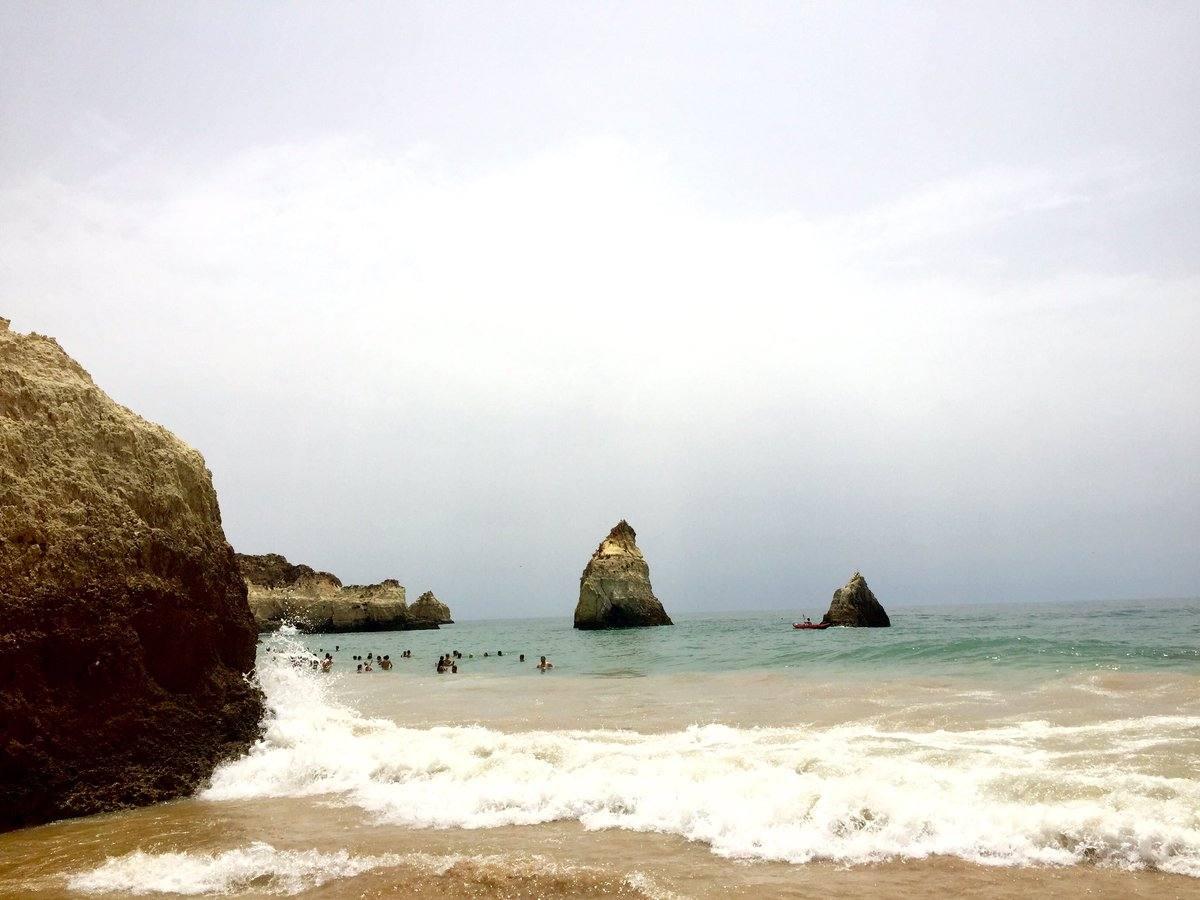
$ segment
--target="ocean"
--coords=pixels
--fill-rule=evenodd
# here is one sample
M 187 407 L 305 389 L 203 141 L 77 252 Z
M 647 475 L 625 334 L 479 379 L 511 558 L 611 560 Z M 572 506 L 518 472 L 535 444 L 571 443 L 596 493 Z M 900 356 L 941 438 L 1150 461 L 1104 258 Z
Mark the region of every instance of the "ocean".
M 228 762 L 195 798 L 0 835 L 0 894 L 50 896 L 194 895 L 351 897 L 414 896 L 1073 896 L 1200 896 L 1200 601 L 891 608 L 892 629 L 792 630 L 793 611 L 678 617 L 675 627 L 578 633 L 567 618 L 463 622 L 435 631 L 263 637 L 257 671 L 271 711 L 264 738 L 245 758 Z M 391 656 L 393 670 L 356 674 L 356 656 Z M 335 669 L 327 676 L 295 661 L 333 652 Z M 435 674 L 439 654 L 461 651 L 458 674 Z M 542 654 L 555 664 L 547 673 L 533 667 Z

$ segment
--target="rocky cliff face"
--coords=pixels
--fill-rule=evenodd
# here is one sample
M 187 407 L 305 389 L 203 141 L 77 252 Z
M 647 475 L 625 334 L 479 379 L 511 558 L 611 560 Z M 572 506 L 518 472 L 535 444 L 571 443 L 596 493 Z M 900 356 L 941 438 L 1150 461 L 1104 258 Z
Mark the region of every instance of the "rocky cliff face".
M 225 539 L 211 477 L 200 454 L 167 431 L 110 400 L 51 337 L 17 334 L 0 318 L 0 829 L 164 800 L 191 792 L 222 759 L 244 751 L 258 734 L 263 698 L 243 677 L 254 666 L 256 630 L 233 554 Z
M 654 595 L 650 583 L 648 565 L 636 543 L 636 532 L 625 520 L 621 520 L 601 543 L 590 559 L 581 576 L 579 597 L 574 618 L 574 627 L 578 629 L 594 629 L 667 625 L 672 624 L 661 603 Z
M 890 619 L 860 573 L 856 571 L 845 585 L 835 591 L 829 609 L 821 621 L 831 624 L 858 627 L 890 627 Z
M 454 624 L 448 606 L 441 601 L 430 591 L 425 591 L 411 608 L 413 615 L 420 619 L 435 621 L 441 624 Z
M 237 554 L 237 561 L 247 585 L 250 606 L 260 631 L 271 631 L 288 621 L 304 631 L 319 633 L 429 629 L 452 622 L 448 608 L 429 593 L 411 607 L 407 605 L 405 588 L 392 578 L 377 584 L 344 586 L 332 573 L 316 571 L 304 564 L 294 565 L 278 554 L 255 555 Z M 427 596 L 433 599 L 433 605 L 422 603 Z

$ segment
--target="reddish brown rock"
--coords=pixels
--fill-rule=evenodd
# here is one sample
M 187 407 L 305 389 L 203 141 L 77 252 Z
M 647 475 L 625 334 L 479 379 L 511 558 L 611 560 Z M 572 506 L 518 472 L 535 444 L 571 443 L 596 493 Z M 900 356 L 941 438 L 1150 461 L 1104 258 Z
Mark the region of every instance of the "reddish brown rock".
M 0 829 L 173 798 L 193 791 L 221 760 L 244 751 L 258 734 L 263 698 L 243 677 L 254 666 L 256 629 L 247 604 L 245 588 L 224 535 L 211 477 L 200 454 L 167 431 L 110 400 L 51 337 L 16 334 L 0 319 Z

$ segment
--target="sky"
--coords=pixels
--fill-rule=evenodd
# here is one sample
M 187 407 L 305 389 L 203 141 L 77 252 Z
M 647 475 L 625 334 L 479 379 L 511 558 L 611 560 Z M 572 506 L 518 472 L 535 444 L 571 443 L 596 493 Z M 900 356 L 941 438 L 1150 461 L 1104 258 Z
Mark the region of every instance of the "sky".
M 461 619 L 572 614 L 582 566 L 621 517 L 636 527 L 656 592 L 672 615 L 743 609 L 817 609 L 858 568 L 885 605 L 1197 596 L 1200 586 L 1200 8 L 1193 3 L 286 3 L 8 2 L 0 5 L 0 311 L 17 329 L 54 335 L 112 397 L 199 448 L 213 473 L 228 539 L 241 552 L 278 552 L 358 584 L 397 576 L 413 596 L 432 588 Z

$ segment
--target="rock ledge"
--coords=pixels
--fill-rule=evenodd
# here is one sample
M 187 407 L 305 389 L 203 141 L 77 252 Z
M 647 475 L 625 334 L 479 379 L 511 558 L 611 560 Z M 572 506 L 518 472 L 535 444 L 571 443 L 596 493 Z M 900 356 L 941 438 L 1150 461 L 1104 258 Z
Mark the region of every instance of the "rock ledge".
M 287 621 L 305 632 L 324 633 L 434 629 L 453 622 L 448 608 L 428 591 L 411 607 L 407 604 L 405 588 L 396 579 L 386 579 L 378 584 L 344 586 L 335 575 L 300 564 L 293 565 L 279 554 L 250 555 L 238 553 L 237 560 L 248 590 L 250 607 L 260 632 L 274 631 Z

